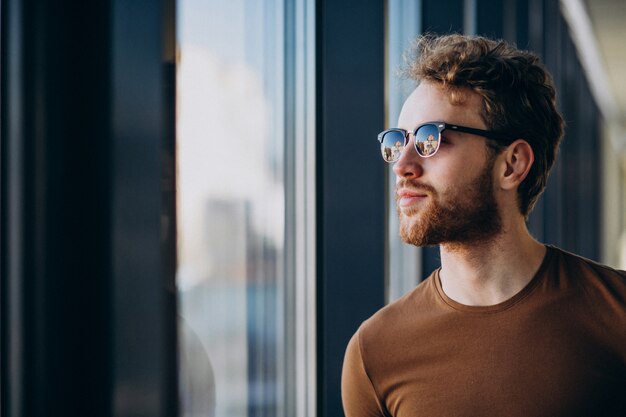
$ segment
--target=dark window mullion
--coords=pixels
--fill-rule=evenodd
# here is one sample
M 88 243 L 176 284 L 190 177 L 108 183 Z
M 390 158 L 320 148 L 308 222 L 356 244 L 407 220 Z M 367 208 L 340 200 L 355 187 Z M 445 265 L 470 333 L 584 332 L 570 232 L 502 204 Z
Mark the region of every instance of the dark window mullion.
M 317 127 L 318 147 L 317 164 L 318 202 L 317 208 L 318 244 L 318 416 L 330 416 L 342 415 L 340 382 L 343 357 L 347 343 L 362 321 L 384 305 L 385 297 L 385 166 L 376 147 L 376 135 L 384 127 L 384 3 L 373 0 L 352 0 L 340 2 L 321 0 L 317 2 L 318 13 L 316 25 L 317 35 Z

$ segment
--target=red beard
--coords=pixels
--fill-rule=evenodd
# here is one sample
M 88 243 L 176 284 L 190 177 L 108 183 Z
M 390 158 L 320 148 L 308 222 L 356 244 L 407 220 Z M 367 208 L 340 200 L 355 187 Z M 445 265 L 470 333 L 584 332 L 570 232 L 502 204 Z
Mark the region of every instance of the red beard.
M 400 236 L 404 242 L 418 246 L 438 245 L 443 243 L 458 244 L 474 244 L 488 242 L 501 232 L 502 226 L 497 203 L 495 199 L 491 174 L 495 158 L 491 159 L 477 178 L 465 184 L 449 188 L 441 197 L 432 186 L 413 180 L 403 179 L 397 183 L 397 188 L 408 188 L 412 190 L 422 190 L 428 192 L 428 202 L 426 206 L 397 210 L 400 220 Z

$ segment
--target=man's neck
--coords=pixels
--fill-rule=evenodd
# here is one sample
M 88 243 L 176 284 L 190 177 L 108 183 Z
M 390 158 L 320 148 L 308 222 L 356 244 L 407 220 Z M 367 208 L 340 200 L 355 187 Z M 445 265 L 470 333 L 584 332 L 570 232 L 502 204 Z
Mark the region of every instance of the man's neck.
M 515 227 L 510 227 L 489 242 L 464 245 L 459 244 L 451 245 L 442 244 L 440 249 L 442 266 L 440 276 L 442 287 L 447 296 L 462 304 L 476 306 L 484 306 L 497 304 L 507 300 L 523 289 L 532 279 L 539 268 L 545 256 L 546 250 L 545 246 L 533 239 L 522 222 Z

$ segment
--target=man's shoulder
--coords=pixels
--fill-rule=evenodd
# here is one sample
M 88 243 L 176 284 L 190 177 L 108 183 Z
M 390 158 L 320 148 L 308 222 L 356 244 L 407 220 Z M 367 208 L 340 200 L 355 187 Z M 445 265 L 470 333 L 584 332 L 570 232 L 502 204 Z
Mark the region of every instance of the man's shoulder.
M 626 271 L 617 269 L 612 267 L 557 247 L 548 245 L 548 248 L 553 251 L 556 255 L 559 267 L 563 273 L 594 279 L 609 280 L 619 285 L 626 285 Z
M 597 306 L 605 306 L 601 309 L 596 308 L 595 311 L 610 309 L 626 318 L 626 271 L 620 270 L 559 248 L 551 247 L 556 255 L 555 270 L 559 272 L 553 275 L 553 279 L 558 280 L 561 285 L 567 287 L 572 286 L 583 291 L 590 304 Z
M 401 334 L 404 327 L 415 323 L 415 321 L 423 317 L 423 313 L 432 309 L 436 292 L 433 283 L 435 272 L 414 288 L 398 299 L 383 307 L 362 323 L 359 329 L 362 339 L 368 339 L 370 336 L 378 339 L 383 335 L 390 337 L 395 334 Z

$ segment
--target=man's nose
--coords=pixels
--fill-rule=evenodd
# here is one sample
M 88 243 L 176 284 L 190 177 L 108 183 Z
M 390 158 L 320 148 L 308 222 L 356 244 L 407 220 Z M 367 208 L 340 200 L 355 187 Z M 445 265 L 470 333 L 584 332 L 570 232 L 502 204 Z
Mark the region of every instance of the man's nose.
M 401 154 L 399 159 L 395 163 L 393 167 L 393 171 L 398 178 L 417 178 L 421 176 L 423 172 L 422 162 L 423 158 L 418 155 L 414 145 L 414 138 L 412 134 L 410 134 L 409 139 Z

